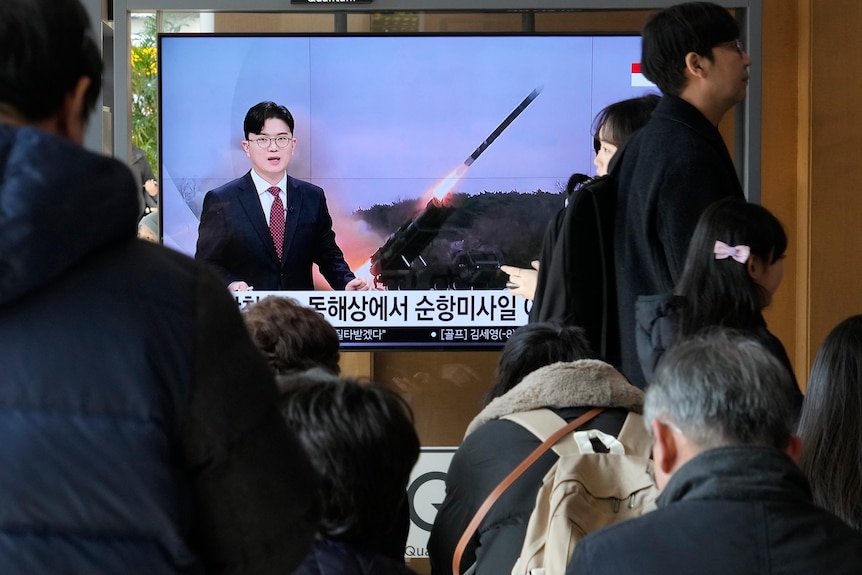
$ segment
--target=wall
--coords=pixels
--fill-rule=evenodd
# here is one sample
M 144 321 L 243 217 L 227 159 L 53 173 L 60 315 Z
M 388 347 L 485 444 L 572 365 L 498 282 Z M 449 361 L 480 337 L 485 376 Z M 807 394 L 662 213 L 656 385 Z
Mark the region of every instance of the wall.
M 806 339 L 798 332 L 805 327 L 805 319 L 797 317 L 798 299 L 806 293 L 806 288 L 797 281 L 806 255 L 805 229 L 799 227 L 797 209 L 797 176 L 796 169 L 797 147 L 798 13 L 793 4 L 783 0 L 765 0 L 763 7 L 762 79 L 763 83 L 761 160 L 762 164 L 761 203 L 772 211 L 785 226 L 789 241 L 785 266 L 785 278 L 765 314 L 770 330 L 782 340 L 794 365 L 800 385 L 806 380 L 807 364 L 801 345 Z
M 862 209 L 862 195 L 855 190 L 862 179 L 862 166 L 857 162 L 862 144 L 862 111 L 857 100 L 862 91 L 862 79 L 856 73 L 862 42 L 858 31 L 862 26 L 862 4 L 854 0 L 763 0 L 763 33 L 762 202 L 784 222 L 790 239 L 784 282 L 766 316 L 771 330 L 780 337 L 791 355 L 799 383 L 804 387 L 814 356 L 829 330 L 848 315 L 862 313 L 862 270 L 858 265 L 862 234 L 858 219 Z
M 862 212 L 862 195 L 859 191 L 862 173 L 859 157 L 862 146 L 862 109 L 858 100 L 862 92 L 862 79 L 857 72 L 862 51 L 862 4 L 855 0 L 801 0 L 799 11 L 807 16 L 805 27 L 800 30 L 801 44 L 800 72 L 808 81 L 800 91 L 801 107 L 808 107 L 801 116 L 800 141 L 800 203 L 798 213 L 808 229 L 808 267 L 806 277 L 799 278 L 809 284 L 807 306 L 801 301 L 802 315 L 807 316 L 808 357 L 812 358 L 830 329 L 848 315 L 862 313 L 862 269 L 859 265 L 862 234 L 859 217 Z

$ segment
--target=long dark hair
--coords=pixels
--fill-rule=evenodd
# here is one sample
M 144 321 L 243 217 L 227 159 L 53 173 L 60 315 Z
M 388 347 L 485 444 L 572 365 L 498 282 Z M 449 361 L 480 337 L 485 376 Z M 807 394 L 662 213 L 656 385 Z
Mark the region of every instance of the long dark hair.
M 802 455 L 798 465 L 809 479 L 815 503 L 833 513 L 857 529 L 862 529 L 862 416 L 862 315 L 854 315 L 841 322 L 828 334 L 815 359 L 808 384 L 797 433 L 802 440 Z
M 699 219 L 691 240 L 684 269 L 675 291 L 686 299 L 681 314 L 680 334 L 684 336 L 692 334 L 707 326 L 722 326 L 740 329 L 753 329 L 761 322 L 761 311 L 768 299 L 768 293 L 750 277 L 747 265 L 731 258 L 715 259 L 714 250 L 717 239 L 731 246 L 745 245 L 750 248 L 751 257 L 757 256 L 762 262 L 772 264 L 784 256 L 787 246 L 787 237 L 778 219 L 762 206 L 737 199 L 723 199 L 709 206 Z

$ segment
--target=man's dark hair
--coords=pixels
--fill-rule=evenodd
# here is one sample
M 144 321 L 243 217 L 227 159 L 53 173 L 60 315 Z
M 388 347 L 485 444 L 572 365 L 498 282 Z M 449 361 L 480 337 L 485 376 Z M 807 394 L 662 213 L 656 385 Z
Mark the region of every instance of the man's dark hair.
M 81 77 L 90 78 L 90 84 L 85 95 L 84 113 L 88 116 L 94 110 L 101 87 L 102 63 L 99 48 L 94 39 L 89 16 L 78 1 L 72 0 L 1 0 L 0 5 L 0 113 L 20 116 L 28 122 L 37 122 L 53 116 L 63 107 L 65 97 L 74 90 Z
M 248 111 L 244 120 L 244 138 L 247 139 L 250 134 L 260 134 L 267 119 L 275 118 L 284 121 L 293 135 L 294 129 L 294 119 L 291 113 L 286 107 L 271 101 L 265 101 L 252 106 Z
M 664 94 L 678 96 L 686 86 L 686 79 L 684 74 L 686 53 L 694 52 L 712 61 L 712 49 L 718 44 L 738 39 L 740 34 L 738 24 L 726 8 L 707 2 L 690 2 L 669 7 L 654 14 L 647 22 L 642 30 L 642 45 L 641 66 L 644 76 L 657 85 Z
M 275 296 L 269 296 L 245 309 L 242 315 L 254 343 L 262 352 L 275 373 L 284 374 L 294 371 L 302 371 L 317 367 L 324 369 L 336 375 L 340 373 L 339 360 L 339 341 L 337 331 L 322 315 L 290 298 Z
M 528 374 L 542 367 L 558 362 L 568 362 L 584 359 L 590 359 L 594 357 L 584 330 L 578 327 L 549 322 L 541 322 L 528 324 L 518 328 L 507 341 L 500 355 L 493 382 L 484 399 L 486 405 L 495 398 L 501 396 L 517 385 Z
M 312 371 L 277 378 L 281 394 L 280 408 L 288 426 L 297 434 L 322 481 L 320 493 L 324 509 L 320 530 L 325 537 L 348 542 L 369 551 L 383 552 L 389 541 L 404 529 L 406 489 L 410 473 L 419 456 L 420 442 L 414 427 L 412 413 L 407 403 L 395 392 L 381 386 L 350 379 L 340 379 L 320 371 Z

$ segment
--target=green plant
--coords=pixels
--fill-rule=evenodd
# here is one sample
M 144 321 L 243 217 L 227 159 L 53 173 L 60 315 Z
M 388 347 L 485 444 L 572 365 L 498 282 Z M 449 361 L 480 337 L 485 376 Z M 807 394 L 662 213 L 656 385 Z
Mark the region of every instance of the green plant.
M 158 175 L 158 97 L 156 31 L 157 33 L 156 15 L 152 14 L 146 17 L 143 31 L 136 35 L 131 52 L 131 88 L 132 98 L 131 121 L 132 143 L 144 150 L 151 167 Z

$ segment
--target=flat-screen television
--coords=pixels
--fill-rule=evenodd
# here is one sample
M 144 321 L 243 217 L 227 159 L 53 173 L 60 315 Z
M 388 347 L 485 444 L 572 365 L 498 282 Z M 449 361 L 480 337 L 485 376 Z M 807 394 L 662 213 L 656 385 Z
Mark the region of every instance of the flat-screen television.
M 530 302 L 507 291 L 501 263 L 525 267 L 537 257 L 546 224 L 563 205 L 565 184 L 572 173 L 593 174 L 592 119 L 606 104 L 657 91 L 639 72 L 640 38 L 632 35 L 461 34 L 387 35 L 290 34 L 276 35 L 166 34 L 159 36 L 161 233 L 164 245 L 194 256 L 205 193 L 246 173 L 251 167 L 242 146 L 244 117 L 251 105 L 270 100 L 288 107 L 295 119 L 296 150 L 288 168 L 289 175 L 323 187 L 337 241 L 351 270 L 375 283 L 377 290 L 365 292 L 332 291 L 317 273 L 314 291 L 282 292 L 319 311 L 335 325 L 345 349 L 456 348 L 482 349 L 502 346 L 515 328 L 527 322 Z M 235 293 L 240 306 L 272 293 L 253 291 Z

